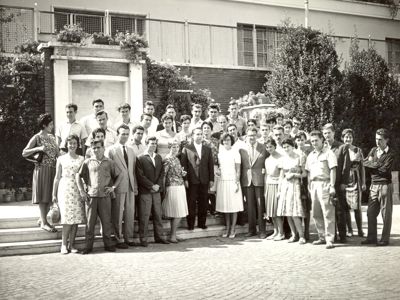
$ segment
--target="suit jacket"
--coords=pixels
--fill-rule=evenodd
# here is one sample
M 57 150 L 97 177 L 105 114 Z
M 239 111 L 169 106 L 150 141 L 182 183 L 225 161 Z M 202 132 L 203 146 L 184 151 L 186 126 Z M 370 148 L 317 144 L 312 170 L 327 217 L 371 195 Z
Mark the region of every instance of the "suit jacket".
M 262 173 L 262 169 L 265 168 L 265 160 L 269 155 L 264 146 L 256 141 L 255 152 L 255 156 L 252 162 L 251 158 L 250 150 L 250 144 L 247 144 L 248 148 L 244 149 L 240 149 L 239 151 L 241 155 L 241 176 L 240 180 L 242 186 L 247 187 L 251 185 L 252 182 L 254 186 L 264 186 L 264 174 Z
M 138 182 L 139 188 L 139 193 L 144 194 L 155 193 L 151 190 L 152 186 L 156 184 L 160 186 L 159 192 L 163 192 L 164 169 L 161 156 L 159 154 L 155 154 L 155 167 L 152 161 L 148 154 L 145 153 L 140 155 L 137 159 L 136 164 L 136 174 Z
M 135 170 L 136 162 L 136 157 L 132 148 L 126 145 L 126 150 L 128 157 L 128 167 L 126 164 L 121 144 L 118 143 L 114 145 L 107 148 L 106 152 L 106 156 L 113 160 L 118 168 L 119 167 L 121 180 L 115 190 L 115 193 L 127 193 L 129 190 L 134 191 L 137 195 L 138 188 Z
M 187 173 L 186 178 L 191 184 L 209 184 L 210 181 L 214 181 L 214 163 L 211 148 L 203 143 L 202 148 L 201 158 L 199 158 L 198 154 L 194 145 L 193 142 L 185 147 L 182 151 L 181 159 L 181 163 L 184 169 Z
M 338 141 L 334 140 L 334 141 L 329 149 L 333 151 L 337 158 L 336 178 L 335 183 L 336 189 L 338 189 L 340 184 L 349 180 L 345 177 L 349 175 L 343 170 L 348 167 L 344 165 L 346 163 L 344 162 L 349 163 L 350 159 L 348 150 L 348 146 Z
M 174 121 L 176 129 L 176 132 L 180 131 L 179 130 L 180 127 L 181 129 L 181 125 L 178 121 Z M 163 130 L 164 128 L 163 124 L 161 123 L 157 125 L 157 129 L 156 130 L 157 132 Z M 175 133 L 174 127 L 172 127 L 172 131 L 174 131 Z

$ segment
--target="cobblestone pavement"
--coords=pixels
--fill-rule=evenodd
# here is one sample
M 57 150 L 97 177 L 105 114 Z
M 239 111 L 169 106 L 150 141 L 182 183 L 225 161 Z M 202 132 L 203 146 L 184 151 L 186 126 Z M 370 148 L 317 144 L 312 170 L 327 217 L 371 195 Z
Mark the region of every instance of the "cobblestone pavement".
M 238 237 L 234 240 L 219 238 L 210 238 L 185 241 L 177 245 L 166 245 L 150 244 L 148 248 L 132 248 L 114 253 L 97 252 L 87 256 L 76 254 L 61 255 L 57 254 L 6 257 L 0 258 L 0 299 L 7 299 L 204 299 L 208 298 L 225 299 L 399 299 L 400 289 L 400 206 L 395 206 L 393 222 L 391 246 L 386 247 L 360 246 L 361 238 L 354 237 L 345 245 L 338 245 L 334 250 L 326 250 L 324 246 L 289 244 L 285 241 L 279 242 Z M 364 213 L 364 226 L 366 218 Z

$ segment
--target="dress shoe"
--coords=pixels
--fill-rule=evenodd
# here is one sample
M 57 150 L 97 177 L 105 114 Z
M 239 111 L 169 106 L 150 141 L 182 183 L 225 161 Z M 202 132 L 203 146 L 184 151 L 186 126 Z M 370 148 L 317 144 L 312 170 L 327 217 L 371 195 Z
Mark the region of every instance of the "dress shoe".
M 188 226 L 188 230 L 193 231 L 194 230 L 194 226 Z
M 201 225 L 203 226 L 198 226 L 198 228 L 200 228 L 204 230 L 208 228 L 206 225 Z
M 347 241 L 346 237 L 340 237 L 338 243 L 344 243 L 342 244 L 347 243 Z
M 86 255 L 92 253 L 93 250 L 91 249 L 84 249 L 82 252 L 83 255 Z
M 319 239 L 315 241 L 311 244 L 316 245 L 322 245 L 326 243 L 325 240 Z
M 385 241 L 379 241 L 378 243 L 377 241 L 377 246 L 388 246 L 389 244 L 389 242 Z
M 131 247 L 139 246 L 136 244 L 138 243 L 136 243 L 132 241 L 133 242 L 125 242 L 125 244 Z
M 116 252 L 116 247 L 114 246 L 106 246 L 108 247 L 104 247 L 104 250 L 108 252 Z
M 305 238 L 300 238 L 299 241 L 300 246 L 301 245 L 306 244 L 306 242 Z
M 178 240 L 168 239 L 167 241 L 170 243 L 177 244 L 178 242 Z
M 67 248 L 64 244 L 63 246 L 62 244 L 60 252 L 62 254 L 68 254 L 69 253 Z
M 260 233 L 259 236 L 260 239 L 265 239 L 267 237 L 266 233 Z
M 128 249 L 129 247 L 127 244 L 123 243 L 117 243 L 115 247 L 119 249 Z
M 377 241 L 374 241 L 366 239 L 367 240 L 362 241 L 361 244 L 364 245 L 370 245 L 377 244 Z
M 279 235 L 279 234 L 272 239 L 275 241 L 281 241 L 285 239 L 285 235 L 281 234 L 283 235 Z
M 358 233 L 359 238 L 360 237 L 364 237 L 364 231 L 363 233 L 362 231 Z
M 140 246 L 144 247 L 148 247 L 148 242 L 146 241 L 141 241 L 140 244 Z
M 334 247 L 333 243 L 331 242 L 326 242 L 326 249 L 333 249 Z
M 236 233 L 234 230 L 233 232 L 229 234 L 229 238 L 232 239 L 234 239 L 236 235 Z
M 244 236 L 246 237 L 250 237 L 258 235 L 254 232 L 249 232 Z
M 163 239 L 159 239 L 154 241 L 156 242 L 154 243 L 165 244 L 170 244 L 167 240 Z

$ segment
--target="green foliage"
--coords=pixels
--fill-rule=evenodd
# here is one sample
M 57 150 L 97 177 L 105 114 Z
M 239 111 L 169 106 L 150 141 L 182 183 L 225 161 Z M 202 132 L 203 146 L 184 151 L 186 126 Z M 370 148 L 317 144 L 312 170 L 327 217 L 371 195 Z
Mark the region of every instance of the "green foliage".
M 38 50 L 39 42 L 30 40 L 26 40 L 25 42 L 15 47 L 15 52 L 19 54 L 27 53 L 30 54 L 40 54 L 40 51 Z
M 92 42 L 95 44 L 112 45 L 116 44 L 116 43 L 113 38 L 109 35 L 105 35 L 105 34 L 101 32 L 99 33 L 96 32 L 91 35 L 92 39 Z
M 61 31 L 57 34 L 57 41 L 61 42 L 80 43 L 82 39 L 86 38 L 89 35 L 83 31 L 82 27 L 78 24 L 72 24 L 70 25 L 65 25 Z
M 355 38 L 352 43 L 350 54 L 351 59 L 343 72 L 344 77 L 343 82 L 344 91 L 343 98 L 341 102 L 340 111 L 337 112 L 337 121 L 341 129 L 346 128 L 351 128 L 355 130 L 357 142 L 367 151 L 375 144 L 374 137 L 374 131 L 379 128 L 383 127 L 388 129 L 393 133 L 392 138 L 392 145 L 400 146 L 400 142 L 398 134 L 400 130 L 400 83 L 390 75 L 388 66 L 383 57 L 378 54 L 376 50 L 372 47 L 366 50 L 359 51 L 358 42 Z
M 0 135 L 3 142 L 0 153 L 0 180 L 10 181 L 12 177 L 14 186 L 25 186 L 31 183 L 33 165 L 22 158 L 21 154 L 23 149 L 29 140 L 37 130 L 36 121 L 38 115 L 44 112 L 44 90 L 43 63 L 38 55 L 25 53 L 12 58 L 0 56 Z
M 133 62 L 137 62 L 143 59 L 146 54 L 146 50 L 148 47 L 148 42 L 141 36 L 135 33 L 125 32 L 127 33 L 117 32 L 114 38 L 115 42 L 121 46 L 121 48 L 127 50 L 127 58 Z
M 211 100 L 210 96 L 211 94 L 209 90 L 205 89 L 196 89 L 195 87 L 196 83 L 189 77 L 180 73 L 180 69 L 172 65 L 156 62 L 146 57 L 147 77 L 147 82 L 148 92 L 150 96 L 160 98 L 160 103 L 156 108 L 156 116 L 159 117 L 165 112 L 165 107 L 169 104 L 173 104 L 176 109 L 178 117 L 183 114 L 190 114 L 192 104 L 197 103 L 202 105 L 203 111 L 203 117 L 208 106 Z M 178 90 L 191 90 L 193 91 L 190 93 L 175 92 Z
M 319 31 L 302 27 L 293 27 L 288 24 L 284 24 L 280 29 L 283 33 L 279 51 L 273 66 L 272 72 L 266 76 L 267 80 L 264 86 L 265 94 L 269 98 L 278 106 L 286 108 L 291 112 L 291 117 L 296 116 L 303 120 L 306 130 L 310 130 L 321 127 L 324 124 L 333 120 L 339 92 L 341 87 L 341 76 L 339 70 L 339 63 L 334 44 L 328 35 L 324 34 Z

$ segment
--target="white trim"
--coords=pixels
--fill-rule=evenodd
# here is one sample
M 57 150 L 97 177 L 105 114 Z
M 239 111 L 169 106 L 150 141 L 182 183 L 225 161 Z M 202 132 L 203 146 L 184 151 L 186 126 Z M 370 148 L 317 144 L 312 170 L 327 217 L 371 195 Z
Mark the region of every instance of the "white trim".
M 130 77 L 121 76 L 101 75 L 69 75 L 68 78 L 69 80 L 82 81 L 113 81 L 124 82 L 128 82 L 129 78 Z
M 260 71 L 272 71 L 272 69 L 270 68 L 254 67 L 242 66 L 224 65 L 220 65 L 200 64 L 195 64 L 189 63 L 191 64 L 180 63 L 168 62 L 168 64 L 176 66 L 185 67 L 190 67 L 209 68 L 227 69 L 240 70 Z
M 93 57 L 73 56 L 66 56 L 56 55 L 52 55 L 51 58 L 53 60 L 73 60 L 88 61 L 113 62 L 126 63 L 130 63 L 131 61 L 127 59 L 110 58 L 98 57 Z M 144 61 L 140 61 L 140 63 L 144 63 Z

